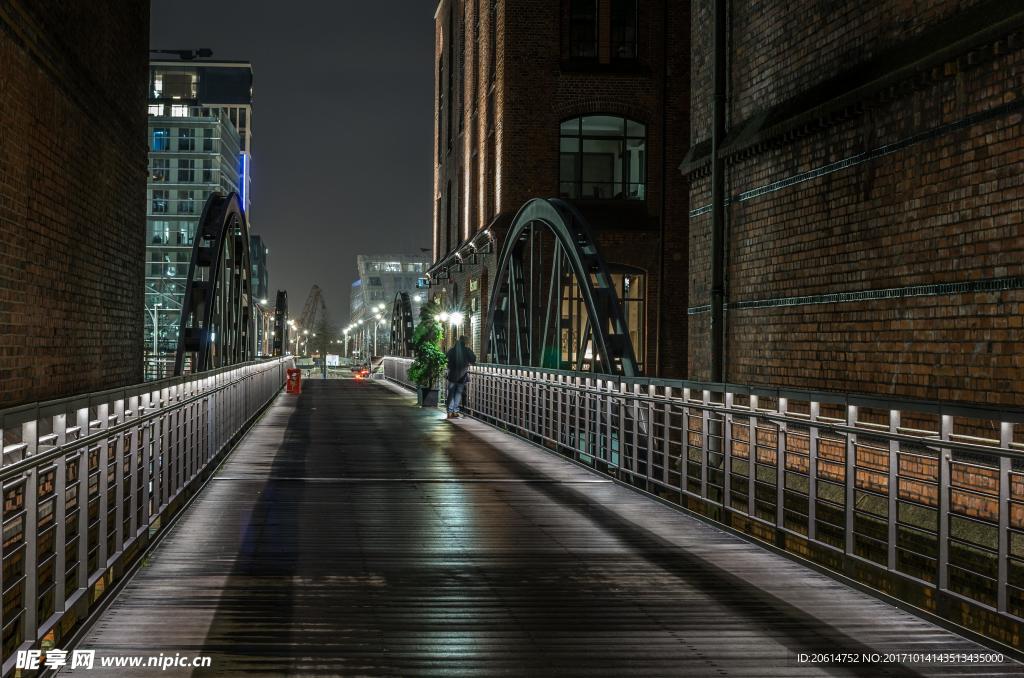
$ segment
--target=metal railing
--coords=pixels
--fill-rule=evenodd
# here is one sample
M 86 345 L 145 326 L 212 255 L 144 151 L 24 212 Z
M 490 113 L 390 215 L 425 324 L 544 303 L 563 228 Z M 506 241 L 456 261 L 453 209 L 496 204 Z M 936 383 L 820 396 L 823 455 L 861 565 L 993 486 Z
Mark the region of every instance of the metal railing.
M 632 379 L 547 370 L 486 365 L 473 367 L 465 409 L 470 414 L 733 528 L 854 578 L 922 608 L 973 627 L 1002 642 L 1019 646 L 1024 598 L 1024 412 L 930 402 L 903 401 L 843 394 L 650 379 Z M 392 365 L 390 378 L 402 382 L 402 366 Z
M 409 378 L 408 373 L 409 368 L 413 361 L 412 359 L 399 357 L 389 357 L 384 357 L 383 364 L 385 378 L 415 391 L 416 387 Z
M 224 450 L 282 387 L 291 358 L 245 364 L 204 373 L 0 411 L 0 444 L 2 448 L 3 538 L 0 544 L 2 603 L 1 615 L 3 675 L 10 670 L 16 651 L 38 644 L 56 643 L 100 602 L 105 591 L 125 572 L 150 540 L 181 507 Z

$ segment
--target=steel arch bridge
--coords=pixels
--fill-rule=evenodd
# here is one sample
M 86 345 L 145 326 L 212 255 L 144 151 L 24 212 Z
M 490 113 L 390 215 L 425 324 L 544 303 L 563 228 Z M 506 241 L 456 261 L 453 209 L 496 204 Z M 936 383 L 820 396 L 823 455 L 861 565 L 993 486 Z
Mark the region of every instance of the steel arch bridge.
M 414 321 L 410 299 L 407 292 L 397 292 L 394 298 L 391 317 L 391 355 L 403 357 L 408 357 L 412 355 L 412 338 L 414 327 Z
M 175 359 L 175 374 L 195 373 L 248 361 L 255 357 L 251 284 L 250 242 L 248 224 L 237 192 L 225 195 L 213 193 L 206 202 L 196 232 L 183 301 L 177 352 Z
M 491 363 L 565 369 L 636 377 L 639 371 L 627 324 L 608 268 L 600 254 L 590 226 L 580 212 L 569 203 L 558 199 L 533 199 L 523 206 L 512 221 L 500 252 L 489 307 L 489 336 L 484 352 Z

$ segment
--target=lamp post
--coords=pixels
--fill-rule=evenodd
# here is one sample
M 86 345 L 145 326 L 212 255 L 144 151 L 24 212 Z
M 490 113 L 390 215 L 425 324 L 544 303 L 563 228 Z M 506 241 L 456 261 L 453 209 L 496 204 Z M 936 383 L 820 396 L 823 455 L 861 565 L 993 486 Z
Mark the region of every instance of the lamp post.
M 158 362 L 158 307 L 162 306 L 162 302 L 155 302 L 152 308 L 147 306 L 146 309 L 152 316 L 153 328 L 152 351 L 152 360 L 154 367 L 154 378 L 159 376 L 157 368 Z

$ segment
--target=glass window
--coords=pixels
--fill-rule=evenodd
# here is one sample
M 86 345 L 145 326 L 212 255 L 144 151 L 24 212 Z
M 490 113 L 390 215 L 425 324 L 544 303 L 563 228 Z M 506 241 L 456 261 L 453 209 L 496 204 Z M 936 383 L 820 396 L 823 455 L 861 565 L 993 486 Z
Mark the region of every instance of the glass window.
M 611 7 L 611 55 L 613 59 L 627 60 L 637 58 L 637 0 L 612 0 Z
M 370 277 L 369 280 L 369 285 L 372 286 L 380 286 L 382 285 L 381 278 L 379 277 Z
M 213 130 L 210 128 L 205 128 L 203 131 L 203 152 L 213 152 Z
M 148 104 L 148 114 L 151 116 L 163 116 L 163 108 L 164 108 L 162 104 Z
M 204 159 L 202 163 L 202 183 L 212 183 L 212 161 L 208 159 Z
M 178 151 L 195 151 L 195 130 L 188 128 L 178 128 Z
M 152 169 L 151 174 L 151 181 L 156 182 L 168 182 L 170 179 L 170 160 L 167 158 L 152 157 L 151 160 L 151 165 Z
M 182 214 L 190 214 L 194 213 L 195 207 L 194 191 L 179 191 L 178 196 L 177 213 Z
M 170 130 L 167 128 L 153 128 L 151 134 L 151 151 L 167 151 L 169 147 Z
M 570 58 L 596 58 L 598 54 L 598 21 L 597 0 L 572 0 L 570 14 Z
M 179 159 L 178 164 L 177 179 L 178 183 L 195 183 L 195 169 L 194 160 L 190 159 Z
M 171 117 L 188 117 L 189 113 L 189 108 L 187 105 L 173 104 L 171 107 Z
M 560 196 L 571 199 L 628 199 L 643 200 L 645 196 L 645 126 L 641 123 L 615 116 L 595 115 L 568 120 L 561 124 L 559 173 L 560 173 Z
M 168 209 L 169 195 L 169 191 L 165 190 L 154 190 L 152 193 L 152 197 L 151 212 L 154 214 L 160 214 L 167 213 Z

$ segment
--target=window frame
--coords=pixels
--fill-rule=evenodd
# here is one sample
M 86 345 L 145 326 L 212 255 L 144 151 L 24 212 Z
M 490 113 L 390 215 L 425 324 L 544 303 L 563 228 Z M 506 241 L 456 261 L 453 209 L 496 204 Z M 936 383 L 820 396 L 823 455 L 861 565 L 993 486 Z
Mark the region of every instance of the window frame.
M 562 187 L 569 182 L 563 180 L 562 171 L 562 141 L 567 138 L 576 140 L 573 184 L 575 197 L 567 197 L 571 200 L 622 200 L 646 202 L 648 173 L 647 169 L 648 155 L 646 151 L 647 131 L 648 124 L 636 119 L 617 113 L 594 112 L 567 117 L 559 122 L 558 139 L 558 194 L 564 197 Z M 583 195 L 583 186 L 586 182 L 583 175 L 584 141 L 608 141 L 615 140 L 621 143 L 620 178 L 614 185 L 620 192 L 622 197 L 615 197 L 605 198 L 588 197 Z M 584 118 L 609 117 L 621 121 L 621 132 L 616 135 L 585 134 L 583 130 Z M 642 180 L 630 181 L 628 169 L 628 141 L 638 139 L 643 140 Z M 567 135 L 562 131 L 566 123 L 577 121 L 575 136 Z M 642 197 L 630 197 L 630 186 L 637 186 L 641 189 Z M 642 127 L 643 135 L 639 136 L 629 132 L 630 124 Z

